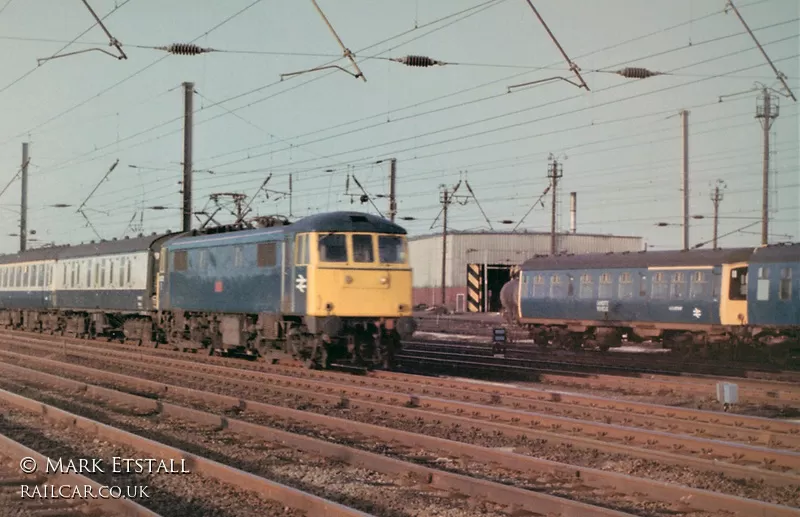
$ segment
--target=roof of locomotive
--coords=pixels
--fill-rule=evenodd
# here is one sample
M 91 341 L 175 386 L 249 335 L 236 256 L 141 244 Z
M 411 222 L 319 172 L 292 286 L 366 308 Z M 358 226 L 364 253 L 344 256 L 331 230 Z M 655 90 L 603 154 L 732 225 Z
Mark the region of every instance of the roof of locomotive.
M 0 255 L 0 264 L 50 260 L 63 260 L 73 258 L 101 256 L 148 251 L 158 241 L 173 234 L 154 234 L 146 236 L 116 240 L 93 242 L 71 246 L 67 245 L 33 249 L 20 253 L 4 255 Z
M 522 271 L 577 269 L 606 269 L 629 268 L 668 267 L 713 266 L 729 263 L 748 261 L 753 254 L 753 248 L 733 248 L 731 249 L 713 249 L 705 250 L 671 251 L 605 253 L 579 254 L 534 257 L 524 262 L 521 267 Z
M 800 243 L 786 243 L 784 244 L 779 244 L 762 247 L 756 249 L 751 258 L 751 263 L 773 263 L 800 262 Z
M 407 233 L 404 228 L 384 218 L 367 213 L 347 211 L 340 211 L 310 215 L 286 227 L 288 232 L 294 233 L 309 232 L 363 232 L 405 235 Z
M 370 214 L 358 212 L 331 212 L 312 215 L 287 225 L 264 228 L 238 230 L 211 234 L 196 233 L 184 234 L 177 238 L 168 242 L 166 246 L 171 249 L 189 249 L 197 247 L 204 247 L 225 241 L 241 244 L 271 240 L 265 237 L 269 235 L 274 235 L 276 240 L 281 239 L 283 235 L 307 232 L 362 232 L 406 235 L 405 229 L 383 218 Z

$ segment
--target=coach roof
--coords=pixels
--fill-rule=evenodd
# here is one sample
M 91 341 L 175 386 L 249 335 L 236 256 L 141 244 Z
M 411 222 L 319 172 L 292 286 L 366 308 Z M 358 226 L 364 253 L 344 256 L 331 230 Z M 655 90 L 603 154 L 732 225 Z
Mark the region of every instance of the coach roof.
M 539 270 L 586 269 L 644 268 L 653 267 L 675 267 L 712 266 L 728 263 L 748 261 L 753 253 L 753 248 L 731 248 L 733 249 L 670 251 L 606 253 L 546 256 L 535 257 L 524 262 L 521 267 L 522 271 Z
M 149 250 L 155 242 L 169 234 L 158 234 L 128 239 L 107 241 L 69 246 L 60 246 L 34 249 L 19 253 L 7 255 L 0 255 L 0 264 L 49 260 L 63 260 L 73 258 L 89 257 L 141 252 Z

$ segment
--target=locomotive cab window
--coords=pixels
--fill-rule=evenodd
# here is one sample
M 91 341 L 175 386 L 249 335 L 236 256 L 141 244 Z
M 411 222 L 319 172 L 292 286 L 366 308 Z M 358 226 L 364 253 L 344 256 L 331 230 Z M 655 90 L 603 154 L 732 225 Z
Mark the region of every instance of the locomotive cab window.
M 361 263 L 374 263 L 374 258 L 373 239 L 372 235 L 352 235 L 352 253 L 354 262 Z
M 739 268 L 735 268 L 730 271 L 730 277 L 729 292 L 728 296 L 730 300 L 747 300 L 747 285 L 748 267 L 741 267 Z
M 319 260 L 322 262 L 331 262 L 342 263 L 347 262 L 347 253 L 346 236 L 343 234 L 330 233 L 325 235 L 320 235 L 318 243 Z
M 407 260 L 406 244 L 403 238 L 394 236 L 379 236 L 378 238 L 379 258 L 381 263 L 400 264 L 405 264 Z

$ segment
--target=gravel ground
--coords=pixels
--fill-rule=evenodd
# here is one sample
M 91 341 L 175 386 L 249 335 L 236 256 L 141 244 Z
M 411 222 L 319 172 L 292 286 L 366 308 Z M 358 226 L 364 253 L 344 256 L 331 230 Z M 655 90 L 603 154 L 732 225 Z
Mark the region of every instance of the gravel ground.
M 412 479 L 394 478 L 369 470 L 355 467 L 309 454 L 281 445 L 227 431 L 223 432 L 182 420 L 137 414 L 71 393 L 16 385 L 9 390 L 134 433 L 296 488 L 380 517 L 424 517 L 436 515 L 442 517 L 503 517 L 507 515 L 496 509 L 492 503 L 471 501 L 457 494 L 415 486 Z M 255 515 L 252 509 L 245 515 Z M 0 385 L 10 383 L 5 379 Z
M 410 419 L 399 419 L 395 417 L 383 417 L 366 411 L 337 407 L 322 406 L 308 399 L 304 400 L 293 396 L 274 396 L 253 388 L 228 386 L 221 387 L 188 379 L 180 379 L 180 385 L 323 414 L 459 441 L 490 447 L 507 448 L 517 453 L 564 463 L 611 471 L 718 492 L 795 507 L 800 506 L 800 487 L 772 487 L 756 481 L 744 482 L 716 473 L 678 467 L 616 454 L 609 454 L 578 449 L 567 445 L 548 444 L 546 440 L 535 440 L 495 435 Z M 104 369 L 131 374 L 163 383 L 163 374 L 128 368 L 116 365 L 103 365 Z M 275 419 L 266 419 L 261 415 L 247 417 L 262 423 L 296 432 L 303 432 L 303 428 Z M 322 438 L 331 441 L 331 432 L 326 432 Z M 99 382 L 98 384 L 118 389 L 121 387 Z
M 292 517 L 300 517 L 306 514 L 289 509 L 278 503 L 263 500 L 256 495 L 196 474 L 114 474 L 107 468 L 105 473 L 82 473 L 103 485 L 127 487 L 146 486 L 149 498 L 135 500 L 140 504 L 165 517 L 184 517 L 188 515 L 202 515 L 206 517 L 251 517 L 255 511 L 264 516 L 281 515 Z M 85 432 L 57 423 L 50 422 L 38 415 L 20 411 L 1 401 L 0 433 L 52 458 L 74 459 L 85 458 L 101 458 L 109 466 L 112 457 L 142 458 L 146 457 L 133 449 L 98 439 L 87 439 Z

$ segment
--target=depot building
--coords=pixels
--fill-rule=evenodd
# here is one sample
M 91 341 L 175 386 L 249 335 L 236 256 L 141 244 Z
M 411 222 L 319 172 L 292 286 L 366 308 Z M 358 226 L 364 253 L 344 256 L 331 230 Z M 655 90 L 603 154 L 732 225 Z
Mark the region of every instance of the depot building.
M 550 254 L 551 236 L 550 232 L 448 232 L 445 251 L 445 306 L 457 312 L 498 312 L 500 308 L 500 289 L 510 278 L 512 268 L 537 255 Z M 440 233 L 409 237 L 410 262 L 413 269 L 413 302 L 416 307 L 441 305 L 443 235 Z M 636 252 L 643 250 L 645 245 L 642 237 L 592 234 L 562 233 L 556 235 L 556 253 L 583 254 L 587 253 Z

